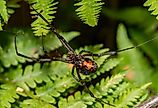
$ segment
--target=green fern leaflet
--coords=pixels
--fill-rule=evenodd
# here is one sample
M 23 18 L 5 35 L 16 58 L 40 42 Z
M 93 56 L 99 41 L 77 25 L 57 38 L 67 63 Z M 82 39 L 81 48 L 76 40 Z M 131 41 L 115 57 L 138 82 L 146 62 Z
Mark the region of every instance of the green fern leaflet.
M 158 1 L 156 0 L 147 0 L 144 4 L 144 6 L 150 6 L 148 10 L 151 11 L 153 12 L 150 14 L 154 15 L 158 15 Z M 156 18 L 158 21 L 158 16 Z
M 1 0 L 0 3 L 0 30 L 2 30 L 2 27 L 3 23 L 7 23 L 8 19 L 8 15 L 9 16 L 7 11 L 6 2 L 5 0 Z M 2 22 L 3 19 L 4 22 Z
M 58 8 L 54 5 L 58 4 L 58 2 L 54 2 L 54 0 L 29 0 L 29 3 L 34 5 L 31 6 L 38 11 L 41 15 L 45 17 L 50 24 L 51 24 L 52 21 L 55 17 L 52 15 L 57 12 L 55 10 Z M 31 24 L 33 31 L 34 29 L 34 33 L 36 36 L 40 36 L 44 35 L 43 36 L 47 35 L 50 30 L 50 28 L 46 22 L 41 18 L 38 16 L 38 18 Z M 33 11 L 30 13 L 35 15 L 38 14 L 34 11 Z
M 101 10 L 101 8 L 104 3 L 102 2 L 100 1 L 102 0 L 83 0 L 80 2 L 73 5 L 78 6 L 80 7 L 77 9 L 76 10 L 77 14 L 84 23 L 90 25 L 88 26 L 92 26 L 92 27 L 97 25 L 99 14 Z

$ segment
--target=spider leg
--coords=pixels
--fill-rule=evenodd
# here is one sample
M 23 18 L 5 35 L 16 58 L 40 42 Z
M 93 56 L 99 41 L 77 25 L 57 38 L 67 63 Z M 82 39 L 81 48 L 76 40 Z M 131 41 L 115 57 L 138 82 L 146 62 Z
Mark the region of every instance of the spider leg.
M 73 66 L 72 71 L 71 73 L 74 79 L 78 82 L 80 82 L 81 77 L 79 75 L 79 78 L 75 76 L 74 71 L 75 73 L 75 66 Z
M 28 59 L 33 59 L 31 60 L 37 61 L 37 58 L 28 56 L 20 53 L 18 50 L 16 40 L 16 35 L 14 39 L 14 44 L 15 50 L 17 55 Z
M 93 55 L 93 52 L 88 50 L 82 50 L 78 53 L 81 54 L 85 52 Z
M 42 34 L 42 49 L 44 53 L 47 53 L 46 49 L 45 51 L 44 40 L 44 36 Z
M 14 44 L 15 50 L 17 55 L 25 58 L 30 59 L 37 62 L 44 62 L 57 61 L 61 61 L 67 63 L 69 63 L 69 61 L 65 58 L 53 57 L 49 58 L 51 57 L 47 58 L 49 57 L 42 58 L 38 58 L 32 57 L 22 54 L 18 51 L 16 40 L 16 35 L 14 39 Z M 42 57 L 42 56 L 41 55 L 41 57 Z
M 84 56 L 92 56 L 93 60 L 95 56 L 96 57 L 100 57 L 106 55 L 111 55 L 111 56 L 116 54 L 118 52 L 116 51 L 107 51 L 102 53 L 96 54 L 91 51 L 83 50 L 79 53 L 80 55 L 81 53 L 83 57 Z M 83 53 L 86 52 L 86 53 L 87 54 L 82 54 Z
M 85 81 L 83 80 L 82 79 L 80 75 L 80 72 L 79 71 L 75 71 L 77 72 L 77 76 L 74 75 L 75 66 L 73 66 L 72 71 L 72 75 L 74 79 L 78 82 L 80 82 L 80 83 L 87 91 L 90 95 L 92 97 L 96 99 L 96 101 L 100 102 L 102 105 L 103 107 L 104 105 L 105 104 L 115 107 L 115 106 L 109 103 L 105 102 L 99 98 L 97 98 L 87 86 Z M 104 103 L 104 104 L 103 105 L 103 103 Z
M 107 105 L 115 107 L 116 106 L 109 103 L 105 102 L 99 98 L 95 97 L 93 93 L 92 94 L 92 90 L 91 92 L 90 90 L 84 82 L 83 85 L 87 91 L 90 95 L 92 97 L 96 99 L 96 101 L 100 102 L 102 105 L 103 107 L 105 103 L 106 105 L 107 103 Z M 103 103 L 104 103 L 104 104 L 103 105 Z
M 69 52 L 75 53 L 75 51 L 73 49 L 63 37 L 64 36 L 62 36 L 57 32 L 56 28 L 51 25 L 44 16 L 43 16 L 35 9 L 34 8 L 31 4 L 31 7 L 37 14 L 38 15 L 48 24 L 49 27 L 50 25 L 51 29 L 50 30 L 54 33 L 63 45 Z
M 136 48 L 137 48 L 146 44 L 156 39 L 157 37 L 158 39 L 158 36 L 157 36 L 153 37 L 153 38 L 142 43 L 137 45 L 125 48 L 119 50 L 113 51 L 108 51 L 98 54 L 93 54 L 94 57 L 95 56 L 100 57 L 106 55 L 111 55 L 112 56 L 124 51 L 130 50 Z M 92 54 L 85 54 L 82 56 L 91 56 Z
M 87 56 L 100 57 L 106 55 L 112 55 L 110 56 L 115 55 L 119 52 L 115 51 L 108 51 L 101 53 L 97 54 L 95 53 L 91 53 L 83 54 L 83 56 Z
M 81 78 L 80 73 L 81 72 L 77 72 L 77 76 L 75 76 L 74 71 L 75 73 L 75 68 L 77 67 L 73 66 L 72 71 L 72 73 L 71 73 L 74 79 L 78 82 L 83 86 L 82 82 L 86 82 Z
M 87 53 L 87 54 L 83 54 L 83 56 L 86 56 L 88 54 L 88 56 L 92 56 L 93 60 L 94 60 L 93 52 L 88 50 L 82 50 L 78 53 L 81 54 L 85 52 Z
M 100 57 L 106 55 L 111 55 L 112 56 L 124 51 L 126 51 L 137 47 L 134 46 L 132 47 L 130 47 L 118 50 L 114 51 L 108 51 L 98 54 L 94 54 L 94 56 L 96 56 Z
M 93 54 L 93 56 L 101 57 L 102 56 L 107 55 L 111 55 L 112 56 L 124 51 L 130 50 L 136 48 L 137 48 L 146 44 L 156 39 L 157 37 L 158 39 L 158 36 L 156 36 L 152 38 L 151 39 L 144 42 L 140 44 L 139 44 L 129 47 L 118 50 L 114 51 L 108 51 L 98 54 Z M 92 56 L 92 54 L 85 54 L 82 56 Z
M 53 57 L 49 58 L 41 58 L 37 59 L 39 63 L 40 62 L 48 62 L 55 61 L 59 61 L 67 63 L 69 63 L 69 61 L 65 58 Z

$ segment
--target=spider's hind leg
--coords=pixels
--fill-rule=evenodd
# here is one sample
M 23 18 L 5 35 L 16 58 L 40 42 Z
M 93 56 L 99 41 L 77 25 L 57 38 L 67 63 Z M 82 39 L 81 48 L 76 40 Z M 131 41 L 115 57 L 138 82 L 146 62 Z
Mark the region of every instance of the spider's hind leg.
M 76 66 L 73 66 L 72 73 L 71 73 L 74 79 L 82 85 L 80 86 L 83 86 L 90 95 L 91 97 L 96 98 L 94 99 L 102 104 L 103 107 L 105 103 L 106 105 L 107 103 L 107 105 L 115 107 L 115 106 L 109 103 L 105 102 L 99 98 L 97 98 L 87 86 L 85 80 L 82 80 L 81 75 L 80 77 L 80 72 L 79 71 L 75 71 L 77 72 L 77 76 L 76 77 L 74 73 L 75 67 Z

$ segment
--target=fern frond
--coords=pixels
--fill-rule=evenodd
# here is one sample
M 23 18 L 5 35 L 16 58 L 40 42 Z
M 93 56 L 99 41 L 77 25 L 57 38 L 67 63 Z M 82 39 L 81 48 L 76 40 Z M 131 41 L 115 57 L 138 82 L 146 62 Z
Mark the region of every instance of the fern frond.
M 56 108 L 56 107 L 46 102 L 44 102 L 38 99 L 28 99 L 24 100 L 21 104 L 20 102 L 20 107 L 23 108 L 43 108 L 41 107 L 46 108 Z
M 14 86 L 10 84 L 2 84 L 4 85 L 0 85 L 0 107 L 3 108 L 10 108 L 11 107 L 11 103 L 14 103 L 16 99 L 20 98 L 19 97 L 16 92 L 16 90 L 15 86 Z
M 109 103 L 114 105 L 118 107 L 116 108 L 123 108 L 134 107 L 147 98 L 147 93 L 146 89 L 151 83 L 144 85 L 140 88 L 138 88 L 132 84 L 131 84 L 125 80 L 125 76 L 120 74 L 119 74 L 110 78 L 104 79 L 101 80 L 101 82 L 96 84 L 97 85 L 93 87 L 91 86 L 90 88 L 94 94 L 98 97 L 99 97 L 106 102 L 110 102 Z M 110 108 L 113 106 L 109 106 L 107 105 L 108 108 Z M 128 94 L 126 93 L 130 93 L 130 95 Z
M 19 2 L 21 0 L 14 0 L 10 1 L 2 0 L 0 2 L 0 30 L 2 30 L 2 26 L 8 22 L 10 15 L 14 13 L 14 12 L 13 8 L 17 8 L 21 6 L 16 2 Z
M 53 82 L 47 82 L 46 85 L 38 88 L 37 86 L 36 91 L 36 96 L 40 98 L 42 100 L 49 103 L 53 103 L 53 104 L 57 103 L 57 100 L 56 100 L 59 96 L 60 98 L 61 93 L 65 92 L 66 90 L 73 86 L 76 86 L 77 85 L 74 80 L 69 74 L 69 76 L 65 75 L 65 76 L 61 78 L 62 77 L 57 77 L 55 81 L 54 79 Z
M 120 97 L 119 101 L 116 101 L 118 108 L 135 107 L 138 105 L 147 98 L 148 95 L 146 89 L 150 84 L 151 86 L 151 83 L 147 83 L 149 84 L 146 84 L 139 88 L 135 88 L 137 87 L 133 88 L 132 85 L 130 88 L 126 88 L 126 90 L 124 91 L 121 92 L 123 93 L 120 93 L 119 97 Z
M 134 107 L 140 103 L 140 102 L 144 101 L 147 96 L 147 93 L 145 89 L 150 85 L 150 83 L 145 85 L 140 88 L 138 88 L 132 84 L 129 83 L 124 80 L 124 75 L 119 74 L 110 78 L 104 79 L 102 79 L 99 84 L 98 82 L 95 86 L 91 86 L 89 87 L 92 92 L 93 92 L 95 96 L 103 100 L 104 101 L 116 106 L 118 107 L 116 108 L 123 108 Z M 71 94 L 68 98 L 64 98 L 60 99 L 59 104 L 59 108 L 66 108 L 71 107 L 80 108 L 81 105 L 84 108 L 90 107 L 95 108 L 97 107 L 102 108 L 102 105 L 94 100 L 87 92 L 82 92 L 82 93 L 79 91 L 75 93 L 73 97 Z M 104 104 L 105 106 L 103 107 L 112 108 L 114 107 L 106 104 Z M 132 89 L 129 89 L 130 88 Z
M 9 82 L 13 85 L 15 85 L 21 88 L 22 90 L 22 92 L 17 92 L 22 96 L 28 97 L 32 99 L 37 99 L 46 103 L 51 103 L 55 104 L 56 102 L 56 98 L 58 98 L 59 97 L 61 93 L 65 92 L 65 90 L 73 86 L 74 88 L 77 84 L 70 74 L 66 73 L 67 71 L 68 69 L 69 71 L 71 70 L 67 68 L 67 70 L 66 69 L 63 65 L 65 63 L 59 62 L 58 63 L 63 73 L 60 73 L 60 69 L 59 71 L 57 67 L 56 69 L 55 66 L 57 63 L 52 62 L 51 64 L 47 63 L 43 64 L 42 66 L 38 63 L 34 64 L 33 66 L 31 65 L 26 66 L 24 70 L 23 70 L 21 66 L 19 64 L 18 68 L 10 68 L 9 70 L 3 77 L 7 79 L 7 82 Z M 32 94 L 32 91 L 36 92 L 34 93 L 36 94 Z M 41 84 L 43 83 L 44 81 L 46 85 Z M 34 88 L 34 90 L 29 90 L 32 88 Z M 61 77 L 60 74 L 63 74 Z M 65 64 L 65 66 L 67 66 L 67 65 Z M 56 71 L 58 72 L 53 72 Z
M 77 14 L 84 23 L 90 25 L 88 26 L 92 26 L 92 27 L 97 25 L 99 14 L 101 10 L 101 8 L 104 3 L 100 0 L 82 0 L 78 3 L 74 4 L 74 6 L 79 6 L 78 10 L 77 8 L 76 10 Z
M 58 4 L 58 2 L 56 2 L 53 0 L 29 0 L 29 3 L 34 5 L 31 5 L 35 8 L 33 9 L 36 9 L 42 16 L 46 18 L 49 23 L 51 24 L 52 20 L 56 17 L 52 16 L 53 14 L 57 12 L 55 10 L 58 8 L 54 5 Z M 40 17 L 38 15 L 38 18 L 31 24 L 33 31 L 34 29 L 34 34 L 37 36 L 47 35 L 50 29 L 50 28 L 46 22 Z M 36 15 L 38 14 L 34 11 L 32 11 L 31 14 Z
M 7 22 L 9 18 L 8 11 L 7 13 L 6 1 L 5 0 L 1 0 L 0 5 L 0 30 L 2 30 L 2 24 L 3 26 L 2 22 L 7 23 Z
M 158 15 L 158 1 L 156 0 L 147 0 L 144 4 L 144 6 L 150 6 L 148 10 L 153 12 L 150 13 L 153 15 Z M 158 16 L 156 18 L 158 21 Z
M 22 0 L 9 0 L 11 1 L 7 1 L 8 12 L 9 14 L 13 14 L 14 12 L 14 8 L 19 8 L 21 6 L 17 3 L 21 1 Z
M 59 108 L 72 108 L 70 107 L 75 108 L 87 108 L 87 105 L 92 105 L 93 104 L 92 100 L 93 101 L 95 100 L 90 96 L 87 94 L 81 94 L 81 92 L 76 92 L 73 97 L 72 95 L 70 96 L 66 99 L 64 98 L 60 99 L 58 106 L 59 104 Z
M 20 65 L 17 68 L 13 69 L 15 68 L 10 68 L 10 69 L 5 75 L 6 79 L 7 77 L 9 81 L 16 84 L 18 86 L 22 88 L 27 91 L 29 91 L 30 88 L 34 88 L 36 87 L 36 83 L 41 83 L 43 81 L 48 81 L 49 79 L 47 75 L 48 73 L 43 72 L 40 66 L 40 64 L 36 64 L 33 66 L 30 65 L 26 66 L 25 70 L 24 71 Z
M 120 83 L 122 83 L 122 82 L 124 79 L 124 75 L 119 74 L 117 75 L 116 75 L 110 78 L 104 79 L 101 80 L 100 85 L 99 82 L 96 86 L 96 90 L 100 91 L 97 93 L 100 94 L 104 96 L 107 96 L 109 91 L 109 93 L 110 93 L 112 89 L 117 88 Z
M 104 71 L 109 71 L 115 67 L 120 63 L 121 59 L 115 58 L 112 58 L 105 60 L 102 64 L 99 69 L 100 72 L 104 73 Z

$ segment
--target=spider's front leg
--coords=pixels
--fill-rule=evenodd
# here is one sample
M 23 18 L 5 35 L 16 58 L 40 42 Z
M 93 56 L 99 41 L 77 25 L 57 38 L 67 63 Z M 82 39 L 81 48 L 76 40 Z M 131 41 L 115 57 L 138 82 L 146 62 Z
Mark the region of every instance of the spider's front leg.
M 78 53 L 80 54 L 84 53 L 88 53 L 92 55 L 93 55 L 93 52 L 88 50 L 82 50 Z
M 79 54 L 86 53 L 88 54 L 83 54 L 83 56 L 86 56 L 87 55 L 92 57 L 94 61 L 94 59 L 93 52 L 88 50 L 81 50 L 79 53 Z
M 112 55 L 110 56 L 115 55 L 119 52 L 115 51 L 106 51 L 102 53 L 97 53 L 99 54 L 94 53 L 91 51 L 86 50 L 82 50 L 82 52 L 81 50 L 79 54 L 81 54 L 83 55 L 81 56 L 86 56 L 84 57 L 88 56 L 92 56 L 93 60 L 94 58 L 95 57 L 100 57 L 106 55 Z M 83 53 L 87 53 L 86 54 L 82 54 Z

